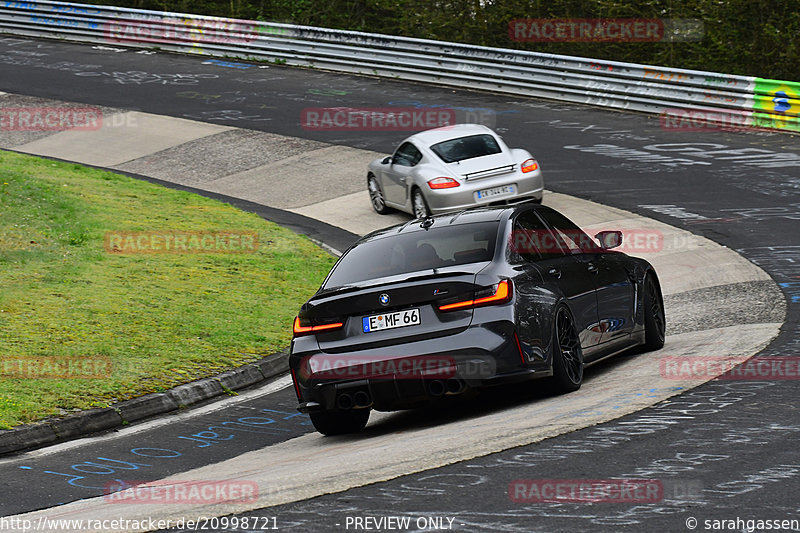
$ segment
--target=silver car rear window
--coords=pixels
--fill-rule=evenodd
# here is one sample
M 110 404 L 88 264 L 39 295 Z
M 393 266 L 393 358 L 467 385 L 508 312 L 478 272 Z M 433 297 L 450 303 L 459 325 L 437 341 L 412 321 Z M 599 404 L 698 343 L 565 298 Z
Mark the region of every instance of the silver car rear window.
M 431 150 L 441 159 L 446 163 L 450 163 L 493 154 L 501 153 L 501 149 L 495 138 L 489 134 L 478 134 L 458 138 L 440 142 L 431 146 Z

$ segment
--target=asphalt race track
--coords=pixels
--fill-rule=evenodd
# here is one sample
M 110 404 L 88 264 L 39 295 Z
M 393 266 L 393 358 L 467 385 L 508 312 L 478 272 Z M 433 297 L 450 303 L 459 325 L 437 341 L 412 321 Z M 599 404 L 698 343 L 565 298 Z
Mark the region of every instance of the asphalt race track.
M 768 272 L 783 290 L 789 308 L 781 334 L 761 355 L 798 357 L 800 304 L 800 143 L 797 136 L 765 132 L 731 133 L 661 129 L 657 118 L 540 101 L 280 67 L 108 49 L 51 42 L 0 38 L 0 91 L 177 117 L 224 126 L 251 129 L 345 147 L 387 152 L 406 134 L 394 132 L 320 132 L 299 127 L 302 110 L 309 107 L 446 107 L 498 130 L 512 146 L 526 146 L 541 162 L 548 189 L 634 212 L 701 235 L 736 251 Z M 415 528 L 429 531 L 434 523 L 460 531 L 688 531 L 687 518 L 708 519 L 800 519 L 800 463 L 798 459 L 797 380 L 712 381 L 667 401 L 608 422 L 508 450 L 324 496 L 247 513 L 239 516 L 274 517 L 279 530 L 355 530 L 348 517 L 407 516 Z M 242 431 L 224 444 L 201 434 L 192 412 L 114 433 L 0 460 L 4 488 L 0 514 L 11 515 L 101 494 L 103 485 L 90 481 L 88 462 L 119 465 L 128 479 L 149 480 L 208 465 L 309 434 L 308 420 L 294 411 L 294 395 L 284 382 L 273 386 L 278 392 L 252 391 L 251 396 L 207 406 L 202 418 L 203 432 L 248 417 L 260 417 L 263 426 Z M 509 485 L 517 479 L 605 479 L 610 478 L 659 479 L 664 485 L 663 499 L 650 503 L 515 503 L 509 496 Z M 506 395 L 492 394 L 456 409 L 395 415 L 372 437 L 444 424 L 454 418 L 468 420 L 475 410 L 498 418 L 517 404 Z M 297 185 L 298 194 L 312 196 L 307 202 L 290 195 L 270 201 L 268 188 L 259 201 L 307 215 L 323 200 L 314 196 L 317 182 L 324 188 L 326 168 Z M 696 330 L 717 327 L 726 311 L 725 295 L 719 295 L 720 315 L 694 317 Z M 168 461 L 132 452 L 167 448 L 181 453 Z M 337 439 L 331 446 L 370 445 L 357 437 Z M 616 361 L 591 373 L 615 373 Z M 417 518 L 442 519 L 420 527 Z

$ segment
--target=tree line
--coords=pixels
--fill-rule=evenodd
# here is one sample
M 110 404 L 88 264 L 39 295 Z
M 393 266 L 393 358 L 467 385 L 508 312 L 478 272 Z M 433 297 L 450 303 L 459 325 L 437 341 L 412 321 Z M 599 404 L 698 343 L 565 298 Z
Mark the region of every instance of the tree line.
M 88 3 L 324 27 L 440 40 L 480 45 L 727 73 L 796 81 L 800 81 L 800 0 L 366 0 L 89 0 Z M 528 42 L 513 38 L 509 33 L 509 23 L 516 19 L 577 19 L 631 19 L 687 20 L 702 23 L 703 37 L 694 41 L 638 42 Z M 535 36 L 539 28 L 529 28 Z

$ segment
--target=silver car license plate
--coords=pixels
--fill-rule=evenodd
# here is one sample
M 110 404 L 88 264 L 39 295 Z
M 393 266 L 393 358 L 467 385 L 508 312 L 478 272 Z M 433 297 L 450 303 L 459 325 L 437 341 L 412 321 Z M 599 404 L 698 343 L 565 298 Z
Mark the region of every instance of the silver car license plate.
M 475 193 L 478 200 L 499 196 L 509 195 L 514 194 L 516 189 L 514 185 L 507 185 L 503 186 L 480 190 Z
M 362 317 L 363 331 L 366 333 L 374 331 L 383 330 L 414 325 L 419 325 L 421 322 L 419 309 L 415 308 L 396 312 Z

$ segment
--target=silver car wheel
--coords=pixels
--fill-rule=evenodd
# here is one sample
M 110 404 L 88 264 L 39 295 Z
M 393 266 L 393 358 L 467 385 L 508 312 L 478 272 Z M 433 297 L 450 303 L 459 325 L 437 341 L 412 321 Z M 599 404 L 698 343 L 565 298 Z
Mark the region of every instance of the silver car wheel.
M 413 196 L 413 206 L 414 216 L 417 218 L 424 218 L 431 215 L 423 195 L 419 189 L 415 189 Z
M 375 211 L 379 214 L 384 214 L 388 212 L 382 192 L 374 176 L 370 175 L 368 178 L 368 189 L 372 206 Z

